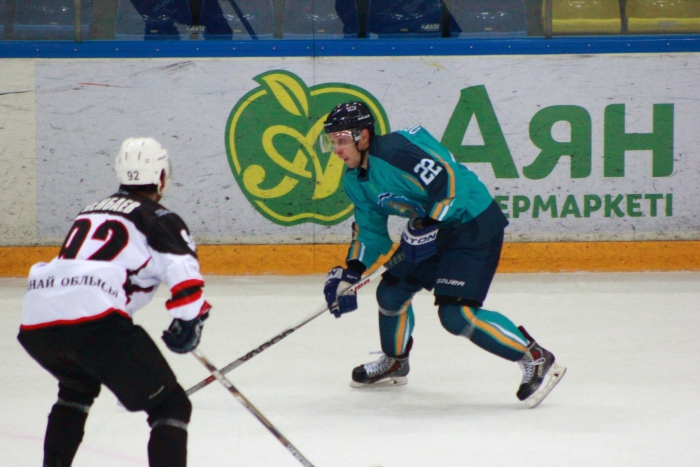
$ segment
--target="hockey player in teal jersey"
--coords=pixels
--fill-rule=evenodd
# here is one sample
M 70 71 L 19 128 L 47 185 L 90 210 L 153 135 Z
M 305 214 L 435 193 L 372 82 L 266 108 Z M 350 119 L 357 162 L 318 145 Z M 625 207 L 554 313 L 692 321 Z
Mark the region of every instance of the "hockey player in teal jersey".
M 433 290 L 441 324 L 451 334 L 465 337 L 484 350 L 519 364 L 523 372 L 523 378 L 516 395 L 530 407 L 537 406 L 565 374 L 566 368 L 556 362 L 553 354 L 538 344 L 522 327 L 518 327 L 503 314 L 482 308 L 499 261 L 507 220 L 485 186 L 473 172 L 455 160 L 451 153 L 424 129 L 418 126 L 379 136 L 375 135 L 373 115 L 363 102 L 350 102 L 335 107 L 325 120 L 322 148 L 340 157 L 348 167 L 344 177 L 344 187 L 355 208 L 353 235 L 345 267 L 338 266 L 329 272 L 323 292 L 329 307 L 336 318 L 357 308 L 357 296 L 338 293 L 359 280 L 363 272 L 391 249 L 392 243 L 387 226 L 388 216 L 400 216 L 408 219 L 397 253 L 405 254 L 405 259 L 385 273 L 377 289 L 380 336 L 383 354 L 379 360 L 356 367 L 352 374 L 352 387 L 381 387 L 406 384 L 414 323 L 413 296 L 422 289 Z

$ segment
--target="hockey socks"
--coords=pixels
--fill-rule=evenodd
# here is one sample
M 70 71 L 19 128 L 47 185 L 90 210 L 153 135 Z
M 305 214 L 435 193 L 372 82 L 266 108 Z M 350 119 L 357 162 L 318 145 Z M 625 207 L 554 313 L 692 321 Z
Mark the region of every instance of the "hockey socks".
M 69 403 L 60 400 L 53 407 L 48 417 L 48 421 L 44 444 L 44 467 L 70 467 L 84 435 L 84 428 L 88 414 L 89 406 L 85 406 Z
M 180 427 L 165 424 L 155 426 L 151 431 L 150 439 L 148 445 L 148 454 L 150 467 L 186 467 L 187 461 L 187 441 L 188 435 L 186 430 Z
M 379 325 L 382 350 L 386 355 L 391 356 L 401 355 L 405 353 L 414 328 L 415 320 L 412 307 L 409 303 L 404 312 L 393 316 L 388 316 L 380 311 L 379 316 Z
M 187 431 L 192 409 L 192 405 L 179 383 L 166 395 L 159 405 L 148 410 L 148 421 L 151 428 L 151 434 L 148 446 L 149 463 L 150 467 L 185 467 L 187 462 Z
M 489 352 L 511 361 L 517 361 L 521 359 L 527 350 L 528 341 L 514 324 L 506 317 L 500 313 L 465 305 L 443 304 L 439 308 L 439 313 L 442 325 L 451 334 L 464 336 L 483 349 Z

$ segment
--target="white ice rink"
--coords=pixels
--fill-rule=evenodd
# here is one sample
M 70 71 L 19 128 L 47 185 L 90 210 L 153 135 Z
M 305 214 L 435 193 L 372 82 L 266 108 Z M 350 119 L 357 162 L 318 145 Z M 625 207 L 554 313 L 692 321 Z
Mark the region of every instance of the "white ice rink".
M 529 410 L 514 397 L 522 375 L 517 365 L 488 354 L 462 338 L 453 337 L 441 328 L 430 294 L 422 292 L 415 298 L 416 324 L 408 386 L 373 391 L 352 389 L 348 384 L 352 367 L 378 358 L 368 352 L 379 350 L 374 284 L 360 291 L 360 310 L 338 319 L 323 315 L 227 375 L 232 382 L 316 467 L 485 467 L 498 466 L 567 467 L 698 466 L 700 456 L 700 274 L 693 273 L 571 274 L 497 275 L 484 308 L 502 312 L 525 328 L 569 369 L 563 381 L 537 409 Z M 205 291 L 214 308 L 205 328 L 200 350 L 220 368 L 310 315 L 322 302 L 323 275 L 295 277 L 209 277 Z M 16 340 L 25 280 L 0 278 L 0 467 L 40 467 L 46 417 L 56 398 L 56 382 L 27 356 Z M 194 408 L 189 434 L 189 467 L 292 467 L 302 465 L 226 390 L 216 382 L 191 396 Z M 104 387 L 88 418 L 85 437 L 73 467 L 146 467 L 148 431 L 145 413 L 129 413 L 117 406 L 115 397 Z M 180 356 L 167 351 L 158 336 L 171 323 L 163 305 L 166 295 L 162 289 L 152 304 L 135 315 L 135 321 L 145 327 L 160 346 L 185 389 L 205 378 L 209 373 L 190 355 Z

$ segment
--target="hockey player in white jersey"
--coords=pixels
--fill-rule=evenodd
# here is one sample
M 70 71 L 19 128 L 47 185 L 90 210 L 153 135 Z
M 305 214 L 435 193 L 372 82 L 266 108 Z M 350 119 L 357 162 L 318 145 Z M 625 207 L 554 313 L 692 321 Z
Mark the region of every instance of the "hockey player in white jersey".
M 132 322 L 132 315 L 152 299 L 160 283 L 167 285 L 172 295 L 165 305 L 173 320 L 162 338 L 172 351 L 185 354 L 196 348 L 200 340 L 203 324 L 211 308 L 202 295 L 203 280 L 193 242 L 186 226 L 180 217 L 159 204 L 170 179 L 171 170 L 167 151 L 153 138 L 128 138 L 122 145 L 115 162 L 120 186 L 116 194 L 82 209 L 69 231 L 57 258 L 48 263 L 38 263 L 31 267 L 18 340 L 36 361 L 58 379 L 58 398 L 49 415 L 44 445 L 44 467 L 69 467 L 82 440 L 88 412 L 102 385 L 110 389 L 129 411 L 146 411 L 151 429 L 148 451 L 150 467 L 185 467 L 187 455 L 187 432 L 192 406 L 165 359 L 147 333 Z

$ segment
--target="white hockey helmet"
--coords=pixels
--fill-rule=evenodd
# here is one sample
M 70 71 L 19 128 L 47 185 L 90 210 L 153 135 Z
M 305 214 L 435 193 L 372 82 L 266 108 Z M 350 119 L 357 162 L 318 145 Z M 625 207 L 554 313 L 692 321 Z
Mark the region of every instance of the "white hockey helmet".
M 153 184 L 157 186 L 159 195 L 164 192 L 169 183 L 171 175 L 171 167 L 168 156 L 168 152 L 154 139 L 149 137 L 127 138 L 122 144 L 116 159 L 115 168 L 120 184 L 125 185 L 149 185 Z M 165 171 L 165 184 L 161 187 L 160 181 L 162 171 Z

